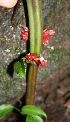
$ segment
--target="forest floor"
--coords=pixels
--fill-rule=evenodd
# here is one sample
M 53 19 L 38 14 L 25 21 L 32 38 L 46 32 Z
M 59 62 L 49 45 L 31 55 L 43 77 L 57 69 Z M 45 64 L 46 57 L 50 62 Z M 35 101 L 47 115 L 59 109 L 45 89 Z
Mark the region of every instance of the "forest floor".
M 51 76 L 47 79 L 45 78 L 42 85 L 40 85 L 40 84 L 39 82 L 37 86 L 36 99 L 36 104 L 45 110 L 46 113 L 48 117 L 48 120 L 44 121 L 47 122 L 70 122 L 70 67 L 68 66 L 67 66 L 62 69 L 58 71 L 54 74 L 50 75 Z

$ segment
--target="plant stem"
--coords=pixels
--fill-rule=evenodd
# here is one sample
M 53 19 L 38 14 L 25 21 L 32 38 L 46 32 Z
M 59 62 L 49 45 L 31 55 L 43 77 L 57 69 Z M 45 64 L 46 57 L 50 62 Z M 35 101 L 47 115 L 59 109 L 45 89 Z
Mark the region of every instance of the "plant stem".
M 32 0 L 26 0 L 27 4 L 28 11 L 29 21 L 29 29 L 30 43 L 30 53 L 33 53 L 35 48 L 34 49 L 35 45 L 35 31 L 34 27 L 35 29 L 34 24 L 34 16 L 33 9 Z
M 36 87 L 35 89 L 36 85 L 36 80 L 38 69 L 38 65 L 30 64 L 29 70 L 27 83 L 26 96 L 26 104 L 32 105 L 30 104 L 35 104 L 35 91 Z
M 42 43 L 42 16 L 41 5 L 41 1 L 39 0 L 33 0 L 33 3 L 34 7 L 33 8 L 34 14 L 35 28 L 35 42 L 36 52 L 37 56 L 40 56 Z
M 29 24 L 30 38 L 30 53 L 34 53 L 39 57 L 41 52 L 42 38 L 42 17 L 40 5 L 40 0 L 26 0 L 27 2 L 28 12 L 29 20 Z M 28 72 L 27 82 L 26 93 L 26 104 L 30 104 L 30 105 L 35 103 L 35 93 L 36 81 L 38 69 L 38 65 L 32 64 L 30 64 Z

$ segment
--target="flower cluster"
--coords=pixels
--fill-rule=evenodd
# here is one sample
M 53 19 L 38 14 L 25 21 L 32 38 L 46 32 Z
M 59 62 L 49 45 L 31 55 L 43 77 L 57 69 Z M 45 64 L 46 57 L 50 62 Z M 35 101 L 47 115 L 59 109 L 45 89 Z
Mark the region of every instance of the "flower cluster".
M 22 31 L 21 32 L 21 39 L 27 41 L 28 39 L 28 27 L 23 27 Z
M 38 64 L 43 67 L 45 67 L 47 62 L 47 61 L 44 57 L 40 55 L 40 57 L 38 58 L 35 53 L 28 53 L 25 57 L 27 60 L 36 62 Z M 54 30 L 49 30 L 45 29 L 44 31 L 43 29 L 43 38 L 42 42 L 44 45 L 48 44 L 51 37 L 52 36 L 56 33 L 55 32 Z M 21 32 L 21 39 L 27 41 L 28 39 L 28 27 L 23 27 L 23 28 Z
M 43 32 L 43 41 L 42 41 L 44 45 L 48 44 L 51 37 L 49 36 L 53 36 L 55 33 L 55 31 L 53 30 L 48 30 L 46 28 Z
M 39 55 L 41 56 L 38 58 L 35 53 L 27 53 L 29 54 L 25 54 L 27 55 L 25 56 L 27 60 L 36 62 L 38 64 L 42 67 L 45 67 L 47 62 L 47 58 L 46 60 L 43 56 Z
M 56 33 L 55 32 L 54 30 L 49 30 L 45 29 L 43 32 L 43 38 L 42 42 L 44 45 L 48 44 L 51 37 L 52 36 Z M 23 27 L 22 31 L 21 32 L 21 36 L 22 40 L 23 40 L 27 41 L 28 39 L 28 28 L 27 27 Z

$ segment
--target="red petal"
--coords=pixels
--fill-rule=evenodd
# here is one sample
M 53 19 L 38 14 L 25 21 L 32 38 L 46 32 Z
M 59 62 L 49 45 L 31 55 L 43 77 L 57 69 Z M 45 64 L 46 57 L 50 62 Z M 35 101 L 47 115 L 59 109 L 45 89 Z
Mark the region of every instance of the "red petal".
M 49 40 L 43 40 L 43 43 L 44 45 L 49 44 Z
M 55 31 L 53 30 L 49 30 L 48 32 L 48 36 L 49 35 L 53 36 L 55 33 Z
M 28 32 L 28 27 L 23 27 L 23 30 L 26 32 Z
M 54 35 L 55 33 L 55 31 L 53 30 L 49 30 L 45 29 L 43 32 L 43 34 L 44 36 L 49 35 Z
M 46 65 L 47 61 L 44 57 L 40 56 L 40 66 L 45 67 Z
M 32 57 L 30 53 L 25 56 L 27 58 L 25 59 L 32 60 Z
M 35 53 L 31 53 L 32 58 L 33 60 L 37 57 Z
M 47 35 L 43 37 L 43 42 L 42 40 L 43 44 L 45 44 L 45 45 L 49 43 L 50 37 L 51 36 Z

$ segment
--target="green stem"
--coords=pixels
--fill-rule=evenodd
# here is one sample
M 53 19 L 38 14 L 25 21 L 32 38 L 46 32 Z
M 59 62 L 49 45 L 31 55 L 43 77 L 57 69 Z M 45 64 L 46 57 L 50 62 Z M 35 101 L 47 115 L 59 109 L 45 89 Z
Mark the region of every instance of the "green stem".
M 35 32 L 34 27 L 35 29 L 34 24 L 34 16 L 33 9 L 32 0 L 26 0 L 27 4 L 28 11 L 29 21 L 29 26 L 30 40 L 30 53 L 34 53 L 35 41 Z
M 36 52 L 37 56 L 40 56 L 42 43 L 42 16 L 41 5 L 41 1 L 39 0 L 33 0 L 34 2 L 33 1 L 34 7 L 33 8 L 34 14 L 35 28 L 35 42 Z

